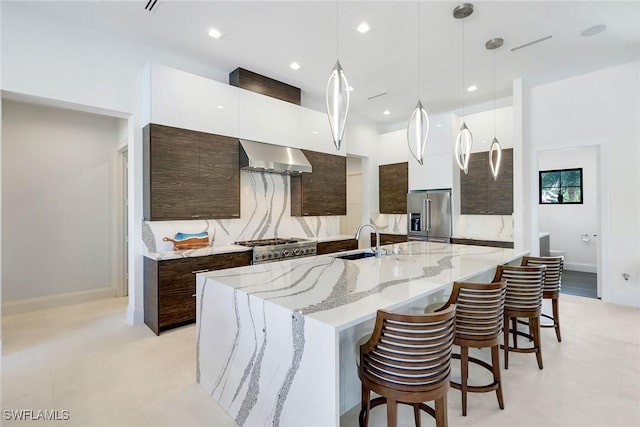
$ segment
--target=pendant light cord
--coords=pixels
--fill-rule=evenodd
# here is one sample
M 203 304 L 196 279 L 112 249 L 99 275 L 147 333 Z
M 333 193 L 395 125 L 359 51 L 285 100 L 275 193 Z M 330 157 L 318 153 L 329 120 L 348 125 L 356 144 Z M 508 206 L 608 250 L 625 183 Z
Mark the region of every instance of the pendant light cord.
M 339 21 L 338 4 L 338 0 L 336 0 L 336 56 L 338 59 L 339 61 Z
M 421 100 L 421 13 L 420 0 L 418 0 L 418 44 L 418 90 L 418 99 Z
M 465 89 L 465 28 L 464 19 L 462 19 L 462 109 L 463 123 L 465 116 L 465 97 L 464 93 Z
M 493 53 L 493 112 L 494 138 L 496 138 L 496 94 L 495 89 L 496 83 L 495 85 L 496 80 L 495 76 L 496 72 L 496 65 L 495 67 L 496 61 L 495 57 L 496 53 L 494 48 Z

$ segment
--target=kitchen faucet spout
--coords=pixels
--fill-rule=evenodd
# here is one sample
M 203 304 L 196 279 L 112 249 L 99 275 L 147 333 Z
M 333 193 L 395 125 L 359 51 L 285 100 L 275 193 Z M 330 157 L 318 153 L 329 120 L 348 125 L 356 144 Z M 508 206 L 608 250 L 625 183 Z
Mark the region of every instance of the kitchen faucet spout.
M 360 237 L 361 230 L 366 227 L 369 227 L 373 229 L 376 235 L 376 248 L 374 253 L 376 257 L 380 257 L 384 255 L 381 250 L 380 245 L 380 235 L 378 230 L 376 226 L 372 224 L 362 224 L 358 229 L 355 235 L 355 239 L 358 240 Z

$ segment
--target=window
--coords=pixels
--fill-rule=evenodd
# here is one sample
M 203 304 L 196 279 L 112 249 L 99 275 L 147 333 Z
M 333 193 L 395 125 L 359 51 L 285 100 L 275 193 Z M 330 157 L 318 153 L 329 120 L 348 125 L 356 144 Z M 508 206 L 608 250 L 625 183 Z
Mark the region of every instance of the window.
M 539 204 L 583 204 L 582 177 L 582 168 L 575 169 L 551 170 L 539 172 L 539 183 L 540 189 Z

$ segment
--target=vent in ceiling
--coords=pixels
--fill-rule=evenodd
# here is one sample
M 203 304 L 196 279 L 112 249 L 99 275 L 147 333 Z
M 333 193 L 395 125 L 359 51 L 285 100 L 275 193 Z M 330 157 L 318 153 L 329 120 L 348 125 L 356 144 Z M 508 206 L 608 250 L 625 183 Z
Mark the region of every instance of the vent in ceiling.
M 150 12 L 155 12 L 159 3 L 159 0 L 148 0 L 144 9 Z
M 512 52 L 541 42 L 544 41 L 548 40 L 552 38 L 552 35 L 549 35 L 529 42 L 515 47 L 510 49 Z
M 371 100 L 376 98 L 381 97 L 388 94 L 387 92 L 384 92 L 370 97 L 368 97 L 368 100 Z

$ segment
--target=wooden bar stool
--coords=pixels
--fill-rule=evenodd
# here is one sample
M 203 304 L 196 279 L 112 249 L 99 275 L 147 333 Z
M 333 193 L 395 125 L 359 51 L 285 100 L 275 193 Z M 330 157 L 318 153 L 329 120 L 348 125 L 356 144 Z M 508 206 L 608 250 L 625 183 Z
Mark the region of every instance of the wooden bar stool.
M 508 357 L 509 351 L 524 353 L 535 353 L 539 369 L 543 369 L 540 335 L 540 319 L 542 295 L 545 277 L 545 266 L 534 266 L 522 267 L 506 265 L 498 265 L 493 282 L 506 280 L 507 284 L 504 311 L 504 322 L 503 326 L 504 340 L 504 357 L 505 369 L 508 369 Z M 517 318 L 527 318 L 529 325 L 529 334 L 517 330 Z M 523 336 L 533 341 L 533 346 L 528 348 L 519 348 L 517 342 L 517 335 Z M 509 323 L 510 319 L 512 324 L 513 347 L 509 347 Z
M 454 345 L 460 346 L 461 350 L 460 354 L 453 354 L 452 358 L 461 359 L 461 383 L 451 382 L 451 386 L 462 391 L 462 414 L 466 417 L 467 409 L 467 392 L 485 392 L 496 391 L 498 401 L 500 409 L 504 409 L 504 406 L 500 376 L 499 355 L 500 333 L 502 328 L 506 286 L 506 281 L 489 284 L 454 282 L 452 293 L 449 300 L 442 308 L 438 308 L 436 312 L 442 311 L 455 303 L 456 309 L 456 318 Z M 468 386 L 469 361 L 492 372 L 493 376 L 493 383 L 481 386 Z M 469 349 L 473 348 L 490 348 L 492 361 L 490 365 L 482 360 L 469 356 Z
M 362 398 L 359 419 L 360 426 L 367 426 L 371 409 L 382 404 L 387 404 L 387 426 L 393 427 L 397 426 L 397 404 L 401 403 L 413 406 L 416 427 L 420 427 L 420 410 L 424 411 L 435 418 L 437 427 L 447 427 L 447 392 L 449 388 L 451 352 L 454 338 L 455 320 L 455 304 L 441 312 L 432 314 L 407 314 L 393 313 L 381 310 L 377 312 L 375 328 L 369 340 L 360 347 L 360 364 L 358 368 L 358 375 L 362 383 Z M 380 397 L 370 400 L 370 391 L 377 393 Z M 434 409 L 423 402 L 435 400 Z
M 543 292 L 543 299 L 550 299 L 552 304 L 552 316 L 542 313 L 541 316 L 553 320 L 553 325 L 540 325 L 544 328 L 555 328 L 556 337 L 558 342 L 562 342 L 561 335 L 558 302 L 560 291 L 563 268 L 563 257 L 536 257 L 524 256 L 522 262 L 522 266 L 535 266 L 542 265 L 546 266 L 545 280 Z

